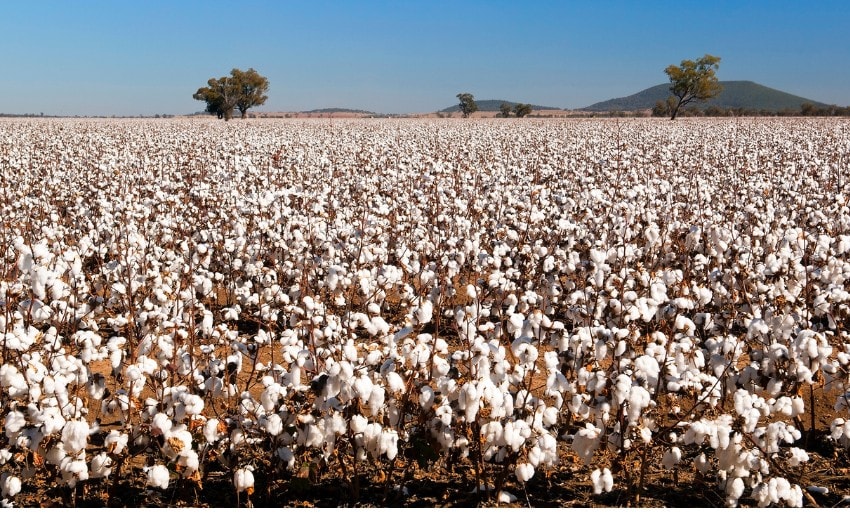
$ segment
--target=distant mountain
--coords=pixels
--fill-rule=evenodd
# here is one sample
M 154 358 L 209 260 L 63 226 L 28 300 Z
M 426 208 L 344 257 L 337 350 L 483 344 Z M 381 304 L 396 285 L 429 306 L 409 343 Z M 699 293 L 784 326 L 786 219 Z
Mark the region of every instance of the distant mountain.
M 514 107 L 519 102 L 513 102 L 502 100 L 477 100 L 475 101 L 479 111 L 500 111 L 500 108 L 503 103 L 507 103 Z M 459 112 L 460 110 L 458 103 L 437 111 L 446 113 Z M 532 105 L 532 110 L 558 110 L 560 108 L 537 105 Z
M 801 104 L 810 103 L 818 107 L 826 107 L 826 104 L 815 101 L 774 89 L 749 81 L 720 81 L 723 88 L 722 92 L 716 97 L 705 102 L 692 102 L 689 106 L 703 108 L 711 106 L 722 108 L 742 108 L 754 110 L 766 110 L 774 112 L 785 110 L 799 111 Z M 627 111 L 651 109 L 658 100 L 666 100 L 671 94 L 669 90 L 670 83 L 657 85 L 627 97 L 616 98 L 594 104 L 582 109 L 589 111 Z
M 346 113 L 369 114 L 374 114 L 374 112 L 363 110 L 356 109 L 338 108 L 322 108 L 301 112 L 307 114 L 313 114 L 336 113 Z

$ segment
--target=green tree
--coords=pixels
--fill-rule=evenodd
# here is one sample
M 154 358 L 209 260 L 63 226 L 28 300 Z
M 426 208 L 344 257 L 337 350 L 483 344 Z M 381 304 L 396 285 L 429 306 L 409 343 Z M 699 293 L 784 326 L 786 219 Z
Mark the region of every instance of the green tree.
M 237 102 L 238 90 L 236 83 L 229 77 L 222 77 L 220 78 L 210 78 L 207 83 L 206 87 L 199 88 L 193 96 L 194 99 L 206 102 L 206 112 L 216 115 L 219 119 L 230 120 Z
M 504 102 L 500 105 L 500 116 L 504 118 L 506 118 L 510 117 L 511 113 L 513 110 L 513 108 L 510 103 Z
M 214 114 L 220 119 L 227 121 L 231 119 L 236 108 L 240 110 L 243 120 L 249 108 L 263 104 L 267 99 L 266 93 L 269 87 L 268 79 L 259 75 L 253 68 L 243 72 L 239 69 L 233 68 L 230 76 L 209 79 L 206 87 L 199 88 L 193 96 L 194 99 L 206 102 L 206 112 Z
M 707 54 L 695 61 L 689 60 L 683 60 L 679 66 L 670 65 L 664 69 L 671 83 L 670 90 L 675 98 L 676 102 L 671 112 L 671 120 L 675 119 L 681 107 L 695 100 L 703 101 L 715 97 L 722 91 L 722 87 L 716 77 L 715 73 L 719 66 L 720 58 Z
M 664 117 L 669 116 L 669 108 L 666 102 L 662 100 L 658 100 L 655 104 L 652 110 L 652 117 Z
M 521 118 L 528 115 L 532 112 L 532 105 L 528 104 L 520 103 L 514 107 L 514 112 L 517 118 Z
M 240 112 L 242 120 L 246 118 L 247 110 L 252 107 L 261 105 L 265 103 L 267 99 L 266 93 L 269 88 L 269 82 L 267 78 L 261 75 L 251 68 L 244 72 L 234 68 L 231 72 L 231 76 L 237 84 L 238 91 L 236 105 Z
M 459 106 L 464 118 L 467 118 L 471 114 L 479 110 L 476 103 L 475 103 L 473 95 L 469 93 L 461 93 L 456 96 L 460 100 Z

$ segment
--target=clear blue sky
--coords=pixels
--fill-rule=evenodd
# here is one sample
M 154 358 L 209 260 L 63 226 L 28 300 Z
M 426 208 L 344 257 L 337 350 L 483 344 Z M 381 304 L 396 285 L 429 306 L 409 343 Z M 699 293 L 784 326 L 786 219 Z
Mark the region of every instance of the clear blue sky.
M 270 79 L 269 100 L 261 110 L 276 111 L 339 107 L 398 113 L 432 111 L 455 103 L 458 92 L 472 92 L 478 100 L 492 98 L 577 109 L 608 98 L 623 96 L 666 81 L 664 66 L 710 53 L 722 57 L 718 77 L 723 80 L 749 80 L 826 103 L 850 106 L 850 1 L 581 1 L 352 1 L 192 1 L 0 0 L 0 113 L 40 113 L 62 115 L 117 115 L 186 114 L 205 108 L 190 96 L 211 77 L 227 75 L 232 68 L 253 68 Z

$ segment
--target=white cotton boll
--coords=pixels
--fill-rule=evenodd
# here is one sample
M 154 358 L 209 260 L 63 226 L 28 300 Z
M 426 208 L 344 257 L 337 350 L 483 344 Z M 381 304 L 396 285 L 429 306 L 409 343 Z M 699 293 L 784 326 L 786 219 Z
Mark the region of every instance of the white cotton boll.
M 378 385 L 373 385 L 369 398 L 369 402 L 370 412 L 372 416 L 377 416 L 381 409 L 385 401 L 386 392 L 385 392 L 384 388 Z
M 601 481 L 603 490 L 607 493 L 612 491 L 614 482 L 613 481 L 613 477 L 609 468 L 605 467 L 602 472 Z
M 423 301 L 419 307 L 415 309 L 414 313 L 414 317 L 418 325 L 423 325 L 428 323 L 431 321 L 433 314 L 433 305 L 431 301 L 426 299 L 427 300 Z
M 147 487 L 158 487 L 164 490 L 168 488 L 169 482 L 169 472 L 165 465 L 160 464 L 150 467 L 145 467 L 144 470 L 147 474 Z
M 394 460 L 398 453 L 398 442 L 399 438 L 397 432 L 393 430 L 384 430 L 381 435 L 381 451 L 386 455 L 389 460 Z
M 365 404 L 369 401 L 374 385 L 371 379 L 365 374 L 358 377 L 354 381 L 353 386 L 355 393 Z
M 360 434 L 364 432 L 369 424 L 367 418 L 363 416 L 358 414 L 351 417 L 350 421 L 350 425 L 352 433 L 356 434 Z
M 20 493 L 22 485 L 21 479 L 16 476 L 3 473 L 0 477 L 0 491 L 3 497 L 11 498 Z
M 87 445 L 90 428 L 87 422 L 82 420 L 74 420 L 66 422 L 63 428 L 61 438 L 67 452 L 74 453 L 84 450 Z
M 367 353 L 364 364 L 368 366 L 374 366 L 380 364 L 382 361 L 383 355 L 380 350 L 373 350 Z M 364 375 L 363 377 L 368 377 Z
M 219 427 L 220 423 L 218 419 L 212 418 L 208 419 L 204 425 L 203 431 L 204 437 L 207 443 L 212 444 L 218 441 L 221 437 L 221 432 L 219 431 Z
M 433 405 L 435 401 L 435 394 L 433 389 L 429 386 L 423 385 L 420 389 L 419 403 L 422 409 L 426 410 L 430 409 Z
M 235 470 L 233 481 L 237 492 L 245 492 L 249 495 L 253 494 L 254 490 L 254 483 L 253 466 L 246 466 L 246 467 Z
M 681 451 L 679 447 L 674 446 L 674 447 L 664 453 L 662 460 L 662 463 L 667 470 L 670 470 L 677 466 L 681 460 Z
M 548 428 L 553 426 L 557 424 L 558 420 L 559 412 L 557 408 L 551 406 L 546 408 L 543 412 L 543 425 Z
M 118 430 L 112 430 L 107 435 L 104 441 L 104 448 L 106 446 L 108 453 L 119 455 L 127 446 L 129 438 L 128 434 L 119 432 Z
M 172 422 L 169 418 L 165 413 L 159 412 L 153 418 L 151 422 L 150 430 L 152 435 L 163 435 L 167 432 L 171 430 L 172 426 Z
M 520 482 L 526 482 L 531 479 L 535 472 L 535 469 L 533 465 L 529 463 L 522 463 L 517 465 L 515 471 L 515 475 Z
M 808 453 L 803 449 L 795 447 L 791 447 L 789 451 L 790 456 L 788 460 L 789 467 L 796 467 L 808 461 L 809 459 Z
M 92 457 L 90 464 L 90 471 L 89 473 L 91 478 L 95 479 L 108 477 L 111 473 L 112 469 L 111 467 L 112 461 L 108 454 L 101 452 Z
M 505 491 L 501 491 L 498 498 L 498 503 L 504 503 L 508 504 L 513 503 L 517 501 L 517 497 L 510 493 Z
M 633 386 L 630 391 L 628 401 L 628 409 L 627 416 L 630 425 L 635 425 L 642 414 L 643 409 L 650 405 L 651 400 L 649 392 L 645 388 L 638 386 Z
M 397 393 L 403 393 L 406 387 L 404 382 L 402 378 L 398 373 L 394 372 L 389 372 L 385 375 L 385 379 L 390 392 Z
M 593 470 L 591 474 L 591 480 L 593 488 L 593 494 L 598 495 L 603 492 L 603 483 L 601 479 L 602 474 L 601 470 L 597 468 L 597 469 Z
M 726 490 L 727 498 L 727 504 L 732 507 L 737 507 L 738 501 L 743 494 L 745 489 L 744 481 L 740 478 L 736 478 L 727 482 Z
M 23 429 L 26 425 L 26 419 L 23 413 L 13 410 L 8 413 L 5 420 L 5 428 L 7 436 L 11 439 L 13 434 L 15 434 Z
M 801 397 L 797 396 L 791 397 L 791 417 L 797 417 L 803 414 L 805 410 L 805 406 L 804 401 Z
M 635 375 L 644 379 L 648 388 L 654 389 L 657 386 L 660 369 L 658 362 L 656 359 L 648 355 L 644 355 L 637 358 L 634 363 L 635 367 Z
M 273 437 L 280 435 L 283 431 L 284 426 L 282 418 L 277 414 L 273 414 L 267 416 L 262 419 L 261 424 L 267 433 Z
M 177 465 L 182 468 L 181 476 L 188 477 L 193 475 L 200 467 L 199 455 L 194 451 L 190 451 L 187 453 L 179 456 L 177 460 Z
M 600 441 L 601 429 L 594 426 L 593 424 L 587 423 L 584 428 L 580 429 L 575 435 L 572 442 L 571 447 L 583 461 L 587 466 L 591 462 L 594 452 L 599 445 Z

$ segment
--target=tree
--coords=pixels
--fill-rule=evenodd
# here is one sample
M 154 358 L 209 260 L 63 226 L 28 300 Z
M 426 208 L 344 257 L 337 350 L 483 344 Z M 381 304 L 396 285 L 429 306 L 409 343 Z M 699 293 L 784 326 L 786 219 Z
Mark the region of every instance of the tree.
M 504 102 L 500 104 L 500 116 L 504 118 L 509 118 L 513 109 L 513 108 L 510 103 Z
M 652 117 L 665 117 L 670 115 L 669 107 L 667 103 L 662 100 L 657 100 L 652 110 Z
M 206 87 L 199 88 L 193 96 L 194 99 L 206 102 L 206 112 L 217 115 L 218 119 L 231 120 L 234 109 L 239 108 L 243 120 L 249 108 L 263 104 L 267 99 L 266 93 L 269 87 L 268 79 L 260 75 L 253 69 L 244 72 L 234 68 L 229 76 L 209 79 Z
M 514 107 L 514 112 L 517 118 L 521 118 L 528 115 L 532 112 L 532 105 L 528 104 L 520 103 Z
M 689 60 L 683 60 L 679 66 L 671 65 L 664 69 L 671 83 L 670 90 L 677 101 L 671 111 L 671 120 L 675 119 L 681 107 L 695 100 L 703 101 L 715 97 L 722 91 L 722 87 L 716 77 L 715 72 L 719 66 L 720 58 L 707 54 L 695 61 Z
M 217 115 L 218 119 L 230 120 L 237 102 L 238 90 L 236 85 L 232 78 L 226 77 L 219 78 L 210 78 L 207 83 L 206 87 L 199 88 L 193 96 L 194 99 L 206 102 L 206 112 Z
M 464 118 L 467 118 L 471 114 L 479 110 L 476 103 L 475 103 L 473 95 L 469 93 L 461 93 L 456 96 L 460 100 L 459 106 Z
M 236 106 L 240 111 L 242 120 L 246 118 L 247 109 L 264 104 L 267 99 L 266 93 L 269 88 L 269 82 L 267 78 L 260 75 L 252 68 L 244 72 L 238 69 L 233 69 L 230 74 L 234 79 L 238 87 L 238 92 Z

